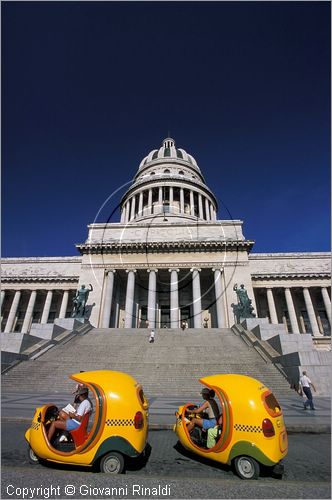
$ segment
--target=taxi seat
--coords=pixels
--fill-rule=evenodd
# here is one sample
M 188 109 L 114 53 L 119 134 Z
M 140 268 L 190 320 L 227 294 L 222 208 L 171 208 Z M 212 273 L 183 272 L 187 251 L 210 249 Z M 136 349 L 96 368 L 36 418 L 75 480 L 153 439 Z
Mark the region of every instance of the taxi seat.
M 80 426 L 77 429 L 70 431 L 70 433 L 74 442 L 76 448 L 83 444 L 85 440 L 86 440 L 88 436 L 88 432 L 87 428 L 89 423 L 90 411 L 83 416 Z

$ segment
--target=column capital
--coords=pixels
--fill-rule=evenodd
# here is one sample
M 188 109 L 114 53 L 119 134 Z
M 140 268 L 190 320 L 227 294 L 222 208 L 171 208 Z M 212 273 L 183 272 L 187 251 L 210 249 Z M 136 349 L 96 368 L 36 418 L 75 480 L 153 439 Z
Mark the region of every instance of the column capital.
M 158 271 L 158 269 L 156 268 L 150 268 L 146 270 L 148 271 L 146 272 L 150 273 L 152 271 L 157 273 Z
M 221 268 L 215 267 L 217 268 L 212 268 L 212 270 L 213 272 L 217 271 L 221 271 L 219 272 L 223 273 L 224 269 L 222 266 Z
M 126 273 L 132 272 L 135 273 L 138 271 L 135 269 L 126 269 Z
M 173 271 L 180 272 L 180 269 L 178 268 L 169 268 L 168 271 L 171 272 Z
M 190 272 L 192 272 L 196 271 L 201 272 L 201 268 L 192 268 L 191 267 Z
M 108 275 L 110 273 L 116 274 L 114 273 L 116 273 L 116 269 L 105 269 L 105 274 Z

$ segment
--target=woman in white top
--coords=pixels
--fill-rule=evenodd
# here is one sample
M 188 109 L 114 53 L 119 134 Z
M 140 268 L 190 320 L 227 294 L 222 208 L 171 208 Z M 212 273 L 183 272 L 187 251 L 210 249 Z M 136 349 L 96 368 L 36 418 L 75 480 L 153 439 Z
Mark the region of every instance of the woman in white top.
M 92 406 L 88 398 L 88 387 L 83 387 L 78 391 L 78 395 L 81 402 L 80 403 L 75 413 L 67 413 L 63 411 L 60 411 L 59 416 L 59 420 L 52 422 L 48 432 L 48 439 L 50 443 L 56 429 L 66 430 L 69 431 L 74 430 L 79 427 L 82 419 L 85 414 L 92 411 Z
M 194 410 L 190 410 L 190 413 L 199 414 L 204 412 L 207 416 L 204 418 L 192 418 L 191 422 L 187 425 L 187 429 L 189 433 L 193 430 L 194 426 L 197 425 L 205 430 L 213 427 L 217 425 L 217 421 L 219 418 L 219 409 L 217 404 L 214 399 L 215 393 L 213 390 L 209 390 L 208 388 L 204 388 L 201 392 L 202 397 L 203 395 L 204 403 L 200 407 Z

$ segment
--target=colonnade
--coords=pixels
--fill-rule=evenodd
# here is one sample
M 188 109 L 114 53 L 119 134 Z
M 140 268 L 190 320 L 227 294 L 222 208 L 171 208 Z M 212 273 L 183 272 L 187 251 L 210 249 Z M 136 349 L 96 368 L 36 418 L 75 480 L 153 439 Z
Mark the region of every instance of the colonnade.
M 291 287 L 270 286 L 272 287 L 260 289 L 256 286 L 256 303 L 259 299 L 258 290 L 262 291 L 266 289 L 266 296 L 269 316 L 272 324 L 278 324 L 280 321 L 280 313 L 278 317 L 276 301 L 284 299 L 286 306 L 290 325 L 291 333 L 305 333 L 306 329 L 303 319 L 299 313 L 299 305 L 295 304 L 294 297 L 296 289 L 296 302 L 301 302 L 307 315 L 310 326 L 311 332 L 315 337 L 323 334 L 323 329 L 321 324 L 319 324 L 319 314 L 313 302 L 310 289 L 314 288 L 317 292 L 320 288 L 321 297 L 329 324 L 331 329 L 331 302 L 327 287 L 306 287 L 301 287 L 297 286 Z M 276 292 L 278 292 L 278 299 L 276 299 Z
M 287 314 L 287 321 L 288 331 L 295 334 L 309 332 L 316 336 L 327 334 L 328 324 L 331 328 L 331 301 L 328 289 L 324 286 L 302 287 L 286 287 L 274 286 L 261 288 L 254 286 L 257 308 L 257 317 L 263 317 L 268 315 L 272 324 L 277 324 L 286 321 L 285 314 Z M 5 305 L 6 312 L 2 326 L 3 331 L 7 332 L 18 331 L 28 333 L 34 318 L 34 313 L 38 310 L 37 322 L 44 324 L 52 320 L 51 311 L 59 318 L 64 318 L 70 314 L 71 306 L 71 299 L 76 290 L 35 290 L 1 290 L 1 309 Z M 115 277 L 119 271 L 126 277 L 124 302 L 122 306 L 124 312 L 123 324 L 119 325 L 128 328 L 134 327 L 135 305 L 136 301 L 135 294 L 138 270 L 134 269 L 122 270 L 111 269 L 107 272 L 101 304 L 100 326 L 106 328 L 110 325 L 112 305 L 119 311 L 119 290 L 115 286 Z M 191 326 L 200 329 L 205 318 L 202 318 L 202 292 L 201 269 L 197 268 L 185 269 L 187 277 L 189 303 L 191 319 Z M 223 269 L 213 268 L 204 270 L 211 274 L 211 293 L 208 298 L 214 303 L 215 325 L 221 328 L 229 326 L 226 314 L 225 293 L 225 285 L 223 281 Z M 179 282 L 179 272 L 185 270 L 178 268 L 169 268 L 169 325 L 173 328 L 178 328 L 180 324 L 180 308 L 183 304 L 180 299 Z M 158 297 L 158 274 L 161 270 L 151 268 L 146 270 L 147 290 L 147 319 L 151 327 L 155 327 L 157 323 Z M 325 332 L 321 322 L 322 308 L 325 316 Z M 19 316 L 20 329 L 15 328 Z M 316 306 L 320 298 L 320 311 Z M 305 322 L 302 316 L 306 314 Z M 266 306 L 262 305 L 265 299 Z M 53 299 L 56 292 L 56 300 Z M 183 287 L 181 293 L 183 298 Z
M 192 323 L 194 328 L 202 328 L 202 308 L 201 285 L 201 269 L 197 268 L 185 269 L 190 272 L 191 280 L 191 299 L 187 305 L 191 310 Z M 180 269 L 172 268 L 168 270 L 170 274 L 169 279 L 169 324 L 171 328 L 178 328 L 180 324 L 179 275 Z M 126 286 L 124 310 L 124 328 L 130 328 L 135 327 L 135 314 L 134 310 L 135 298 L 135 290 L 137 269 L 128 269 L 126 272 Z M 219 328 L 225 328 L 227 325 L 224 300 L 224 288 L 222 284 L 222 269 L 212 269 L 212 282 L 214 289 L 214 300 L 212 301 L 216 306 L 217 323 Z M 157 296 L 157 284 L 158 268 L 151 268 L 146 270 L 148 276 L 147 299 L 147 320 L 151 328 L 156 328 Z M 101 328 L 109 328 L 111 313 L 113 299 L 114 279 L 117 271 L 114 269 L 107 271 L 102 303 Z
M 182 187 L 170 186 L 160 186 L 155 188 L 151 187 L 140 191 L 130 196 L 122 208 L 121 223 L 127 223 L 138 217 L 161 213 L 188 214 L 186 215 L 196 216 L 200 219 L 208 221 L 216 221 L 217 217 L 215 206 L 207 196 L 193 189 L 187 189 Z
M 40 294 L 44 295 L 46 294 L 44 303 L 41 311 L 41 315 L 39 323 L 44 324 L 48 323 L 51 309 L 51 307 L 55 292 L 62 293 L 60 308 L 56 307 L 58 312 L 57 317 L 61 318 L 65 318 L 68 313 L 69 292 L 75 293 L 75 291 L 65 290 L 29 290 L 23 289 L 25 290 L 1 290 L 1 309 L 3 309 L 7 295 L 14 293 L 13 299 L 11 303 L 7 319 L 6 319 L 3 330 L 5 332 L 12 332 L 15 328 L 15 324 L 19 315 L 23 317 L 22 327 L 20 329 L 20 333 L 27 333 L 30 329 L 35 309 L 37 298 L 41 298 Z M 30 294 L 26 308 L 22 310 L 22 295 Z

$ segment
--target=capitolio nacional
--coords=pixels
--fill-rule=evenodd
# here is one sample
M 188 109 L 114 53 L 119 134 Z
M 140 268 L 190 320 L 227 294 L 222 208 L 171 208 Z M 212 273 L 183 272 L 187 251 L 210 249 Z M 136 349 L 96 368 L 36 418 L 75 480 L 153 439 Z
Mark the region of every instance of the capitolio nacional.
M 204 174 L 194 157 L 176 144 L 173 138 L 166 138 L 158 149 L 153 149 L 140 163 L 133 181 L 121 200 L 119 222 L 89 224 L 86 241 L 76 245 L 76 257 L 2 258 L 2 327 L 3 365 L 7 369 L 14 360 L 27 360 L 36 355 L 35 345 L 49 356 L 56 346 L 60 347 L 67 334 L 77 337 L 70 342 L 78 342 L 95 332 L 95 341 L 104 342 L 105 334 L 119 338 L 130 333 L 131 345 L 141 342 L 143 331 L 156 329 L 156 339 L 172 339 L 172 353 L 181 347 L 183 335 L 188 339 L 200 339 L 202 346 L 213 335 L 217 335 L 223 350 L 223 333 L 246 339 L 247 345 L 257 346 L 270 363 L 281 365 L 290 384 L 297 378 L 300 370 L 307 368 L 324 394 L 328 387 L 328 369 L 331 344 L 330 253 L 254 253 L 254 242 L 245 238 L 242 220 L 222 220 L 213 188 L 205 183 Z M 75 299 L 80 292 L 86 301 L 80 315 L 75 312 Z

